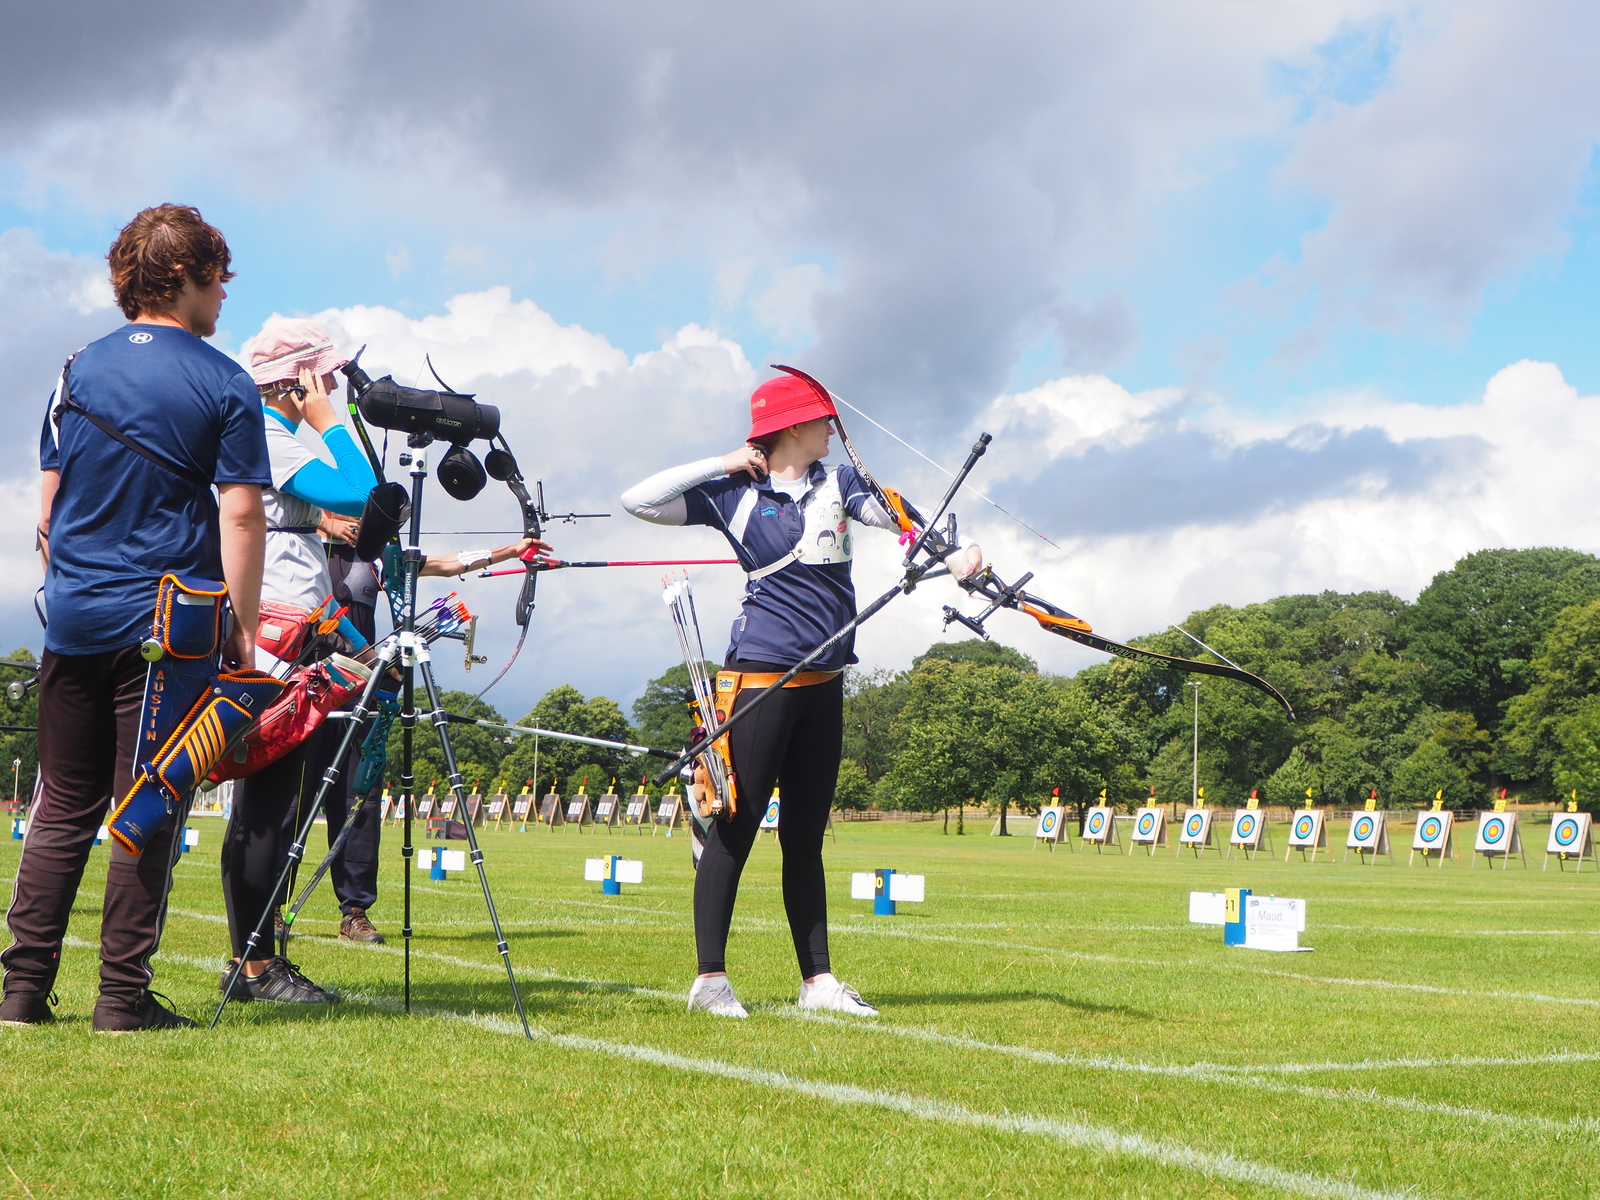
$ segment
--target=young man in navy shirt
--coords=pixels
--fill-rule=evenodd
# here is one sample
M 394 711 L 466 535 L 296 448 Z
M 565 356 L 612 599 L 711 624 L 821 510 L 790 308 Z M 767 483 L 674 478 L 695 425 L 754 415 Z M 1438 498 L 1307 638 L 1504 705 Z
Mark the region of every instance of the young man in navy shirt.
M 40 673 L 38 754 L 44 793 L 33 809 L 7 917 L 13 943 L 0 957 L 5 972 L 0 1024 L 35 1025 L 54 1019 L 49 1007 L 68 918 L 94 839 L 109 804 L 131 786 L 147 666 L 138 649 L 150 630 L 159 579 L 166 573 L 226 581 L 235 620 L 224 657 L 234 663 L 253 664 L 266 523 L 260 493 L 271 482 L 259 395 L 248 373 L 201 339 L 214 334 L 232 259 L 224 240 L 193 208 L 165 204 L 139 213 L 118 236 L 108 255 L 114 292 L 130 323 L 79 351 L 62 374 L 74 406 L 64 409 L 59 386 L 44 421 L 41 443 L 42 499 L 39 541 L 46 560 L 47 631 Z M 102 911 L 100 985 L 92 1027 L 108 1033 L 193 1025 L 158 1002 L 149 987 L 180 839 L 176 819 L 151 837 L 137 858 L 113 844 Z M 86 413 L 139 447 L 126 446 Z

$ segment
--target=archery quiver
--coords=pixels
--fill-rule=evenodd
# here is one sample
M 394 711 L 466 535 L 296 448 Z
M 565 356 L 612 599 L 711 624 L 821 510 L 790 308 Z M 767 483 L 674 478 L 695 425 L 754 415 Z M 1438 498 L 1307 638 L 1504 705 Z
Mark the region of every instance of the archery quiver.
M 228 615 L 227 589 L 225 583 L 168 574 L 160 580 L 151 635 L 140 647 L 148 666 L 133 784 L 114 809 L 108 824 L 112 837 L 132 855 L 139 855 L 147 841 L 164 827 L 187 798 L 282 690 L 282 682 L 254 669 L 221 672 L 221 648 Z
M 370 674 L 370 668 L 337 653 L 330 658 L 295 671 L 275 699 L 243 737 L 232 743 L 228 754 L 219 757 L 206 777 L 213 783 L 250 776 L 279 759 L 310 737 L 329 715 L 361 690 Z

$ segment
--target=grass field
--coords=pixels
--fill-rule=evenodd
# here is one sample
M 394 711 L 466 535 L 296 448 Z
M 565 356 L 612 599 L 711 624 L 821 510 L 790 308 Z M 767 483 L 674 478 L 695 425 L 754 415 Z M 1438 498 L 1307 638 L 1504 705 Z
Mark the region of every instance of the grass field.
M 292 954 L 312 976 L 348 997 L 326 1016 L 263 1005 L 230 1007 L 219 1030 L 105 1039 L 90 1035 L 102 852 L 98 851 L 73 919 L 55 1028 L 3 1029 L 0 1195 L 109 1197 L 892 1196 L 1586 1196 L 1600 1193 L 1600 963 L 1600 878 L 1517 868 L 1369 866 L 1131 857 L 1035 850 L 1029 837 L 941 836 L 939 824 L 842 824 L 829 853 L 835 970 L 883 1011 L 876 1023 L 804 1018 L 793 1005 L 798 980 L 781 908 L 777 847 L 763 839 L 745 875 L 729 963 L 752 1019 L 737 1023 L 682 1011 L 693 968 L 687 839 L 544 831 L 484 835 L 490 874 L 537 1036 L 529 1045 L 516 1025 L 474 875 L 417 884 L 413 1016 L 400 1015 L 398 835 L 386 830 L 384 897 L 374 915 L 393 943 L 377 950 L 338 944 L 330 895 L 313 900 Z M 203 841 L 180 865 L 156 984 L 188 1015 L 209 1017 L 226 943 L 216 869 L 221 822 L 197 819 Z M 1220 929 L 1187 925 L 1187 892 L 1230 886 L 1308 899 L 1310 954 L 1278 955 L 1222 947 Z M 849 897 L 849 872 L 879 866 L 926 873 L 928 902 L 882 918 Z M 645 883 L 609 899 L 581 878 L 583 857 L 617 849 L 645 861 Z M 0 874 L 13 875 L 19 843 L 2 842 Z

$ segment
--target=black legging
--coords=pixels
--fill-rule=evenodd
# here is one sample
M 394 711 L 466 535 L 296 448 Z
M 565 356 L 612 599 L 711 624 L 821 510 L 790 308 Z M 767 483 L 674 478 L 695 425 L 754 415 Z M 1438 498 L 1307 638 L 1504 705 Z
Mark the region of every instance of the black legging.
M 695 882 L 694 907 L 699 972 L 724 972 L 726 946 L 739 880 L 775 782 L 781 784 L 779 835 L 783 861 L 783 896 L 802 979 L 829 971 L 826 894 L 822 850 L 842 749 L 842 680 L 842 675 L 819 685 L 784 689 L 729 734 L 740 799 L 734 820 L 714 822 L 699 863 Z M 756 672 L 783 672 L 787 667 L 741 661 L 733 669 Z M 757 690 L 743 690 L 735 703 L 735 712 L 762 694 Z

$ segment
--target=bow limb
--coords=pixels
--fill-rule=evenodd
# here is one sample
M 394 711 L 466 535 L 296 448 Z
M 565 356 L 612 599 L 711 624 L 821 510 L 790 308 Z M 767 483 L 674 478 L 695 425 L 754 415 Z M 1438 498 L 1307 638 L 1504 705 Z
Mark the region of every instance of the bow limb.
M 531 626 L 531 613 L 534 607 L 539 568 L 530 560 L 524 559 L 523 564 L 525 573 L 515 610 L 515 620 L 521 631 L 511 655 L 498 673 L 473 699 L 478 701 L 507 674 L 520 654 Z M 505 482 L 518 501 L 522 519 L 524 537 L 539 539 L 542 533 L 539 507 L 530 496 L 519 470 L 514 467 Z

